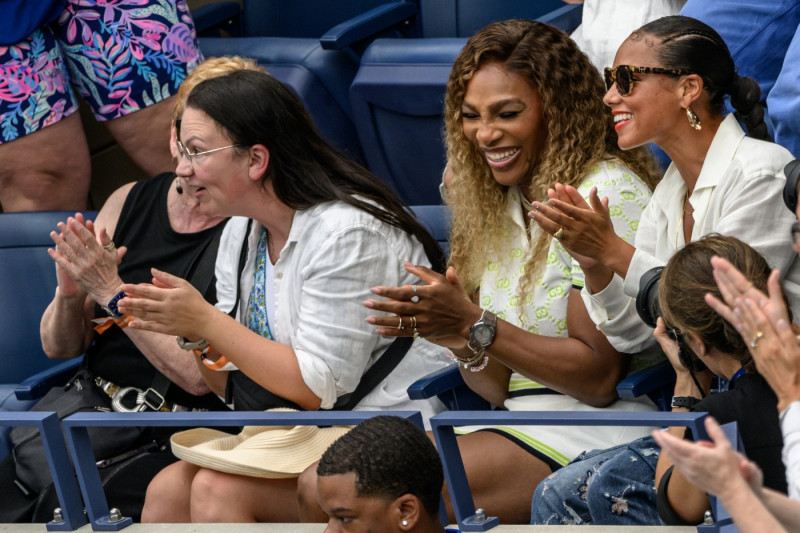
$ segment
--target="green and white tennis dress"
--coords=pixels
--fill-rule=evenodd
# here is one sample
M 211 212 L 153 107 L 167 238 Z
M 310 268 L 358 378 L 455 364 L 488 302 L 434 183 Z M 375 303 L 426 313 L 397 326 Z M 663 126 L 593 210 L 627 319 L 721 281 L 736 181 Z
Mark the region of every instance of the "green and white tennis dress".
M 505 244 L 502 255 L 490 257 L 481 280 L 480 306 L 494 312 L 498 317 L 535 334 L 557 337 L 567 337 L 567 304 L 571 288 L 583 288 L 584 278 L 579 266 L 556 239 L 552 240 L 546 262 L 532 292 L 520 301 L 519 286 L 525 262 L 532 250 L 526 232 L 529 224 L 533 243 L 542 230 L 523 213 L 519 189 L 515 186 L 508 189 L 506 207 L 513 222 L 504 233 Z M 650 428 L 523 426 L 494 428 L 555 467 L 567 463 L 584 450 L 608 448 L 649 434 Z M 651 191 L 637 175 L 617 160 L 609 160 L 594 166 L 577 190 L 588 200 L 590 188 L 597 187 L 599 197 L 607 196 L 615 232 L 629 242 L 633 241 L 641 214 L 650 199 Z M 597 409 L 566 395 L 555 392 L 514 371 L 509 382 L 509 396 L 504 405 L 510 411 L 535 410 L 593 411 Z M 647 411 L 656 409 L 648 399 L 641 401 L 618 401 L 603 410 Z M 631 367 L 640 368 L 653 361 L 638 361 Z M 468 427 L 461 430 L 466 433 L 487 427 Z

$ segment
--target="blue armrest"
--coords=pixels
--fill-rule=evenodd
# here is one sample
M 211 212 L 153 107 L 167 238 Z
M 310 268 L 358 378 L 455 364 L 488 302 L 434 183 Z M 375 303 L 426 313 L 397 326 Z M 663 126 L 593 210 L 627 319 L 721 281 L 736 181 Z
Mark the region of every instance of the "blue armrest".
M 320 38 L 320 43 L 323 49 L 332 50 L 338 50 L 346 48 L 359 41 L 379 34 L 411 18 L 417 14 L 416 4 L 409 2 L 397 2 L 378 6 L 362 14 L 352 18 L 333 27 Z
M 192 17 L 194 21 L 196 31 L 198 35 L 203 35 L 214 30 L 224 29 L 229 32 L 232 36 L 240 36 L 242 33 L 241 24 L 238 18 L 241 14 L 241 7 L 239 3 L 234 1 L 224 1 L 203 5 L 191 10 Z
M 465 384 L 456 364 L 453 364 L 430 374 L 418 380 L 408 388 L 408 394 L 411 399 L 427 399 Z
M 573 5 L 566 5 L 538 18 L 537 21 L 549 24 L 568 33 L 570 33 L 581 24 L 583 4 L 575 4 Z
M 64 384 L 71 376 L 75 374 L 83 359 L 81 356 L 58 364 L 50 368 L 33 375 L 22 381 L 15 387 L 14 394 L 18 400 L 35 400 L 40 398 L 54 386 Z
M 449 410 L 486 410 L 491 409 L 491 404 L 469 388 L 465 383 L 456 363 L 447 367 L 423 377 L 411 385 L 407 391 L 410 398 L 415 400 L 420 399 L 427 399 L 437 396 Z
M 676 378 L 675 372 L 671 365 L 668 361 L 663 361 L 632 374 L 623 379 L 617 386 L 617 392 L 620 398 L 635 398 L 651 392 L 651 391 L 674 383 Z

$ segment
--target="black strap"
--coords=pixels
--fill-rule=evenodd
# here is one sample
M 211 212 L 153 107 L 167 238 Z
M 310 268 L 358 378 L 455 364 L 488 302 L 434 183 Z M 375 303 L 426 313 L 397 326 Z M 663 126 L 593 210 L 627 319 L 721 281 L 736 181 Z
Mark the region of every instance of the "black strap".
M 236 287 L 235 302 L 232 310 L 227 314 L 236 320 L 236 314 L 238 309 L 240 297 L 240 281 L 246 262 L 248 242 L 252 226 L 253 220 L 249 218 L 247 225 L 245 236 L 242 243 L 240 251 L 236 278 L 235 283 Z
M 205 296 L 214 278 L 216 258 L 223 229 L 227 221 L 221 223 L 217 226 L 213 236 L 202 246 L 198 250 L 190 264 L 184 277 Z M 162 373 L 154 367 L 155 372 L 151 386 L 146 391 L 152 391 L 158 394 L 161 398 L 147 398 L 150 405 L 156 405 L 165 399 L 172 382 Z
M 404 357 L 407 352 L 413 344 L 414 338 L 410 337 L 397 337 L 381 356 L 363 375 L 357 387 L 352 393 L 339 397 L 332 410 L 352 410 L 360 401 L 392 372 Z
M 356 388 L 352 393 L 339 397 L 332 410 L 350 410 L 358 404 L 361 400 L 390 374 L 403 358 L 413 343 L 414 339 L 410 337 L 398 337 L 392 343 L 376 362 L 365 372 Z M 248 243 L 253 220 L 250 218 L 240 252 L 236 280 L 236 294 L 234 306 L 229 315 L 235 319 L 240 299 L 240 282 L 246 261 Z M 230 375 L 226 387 L 226 403 L 233 401 Z

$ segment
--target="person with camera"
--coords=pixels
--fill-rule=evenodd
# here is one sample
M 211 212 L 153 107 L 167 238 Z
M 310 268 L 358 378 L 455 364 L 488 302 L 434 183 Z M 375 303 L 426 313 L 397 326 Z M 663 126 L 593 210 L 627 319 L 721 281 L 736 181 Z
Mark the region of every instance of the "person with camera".
M 630 36 L 618 50 L 614 68 L 606 68 L 606 103 L 614 117 L 618 144 L 624 150 L 654 142 L 673 160 L 642 215 L 633 245 L 619 238 L 613 231 L 609 203 L 593 190 L 587 204 L 572 186 L 556 184 L 549 192 L 548 202 L 534 202 L 531 216 L 544 231 L 558 235 L 560 242 L 582 266 L 586 283 L 581 295 L 591 317 L 615 348 L 625 353 L 635 353 L 653 344 L 652 331 L 637 315 L 634 301 L 642 275 L 655 266 L 663 265 L 681 246 L 711 232 L 737 236 L 758 250 L 784 277 L 784 288 L 793 307 L 800 303 L 800 272 L 790 248 L 790 228 L 794 218 L 781 207 L 781 191 L 785 182 L 783 168 L 793 157 L 784 147 L 765 141 L 767 134 L 756 81 L 738 75 L 729 50 L 715 30 L 694 18 L 672 15 L 646 24 Z M 733 115 L 723 116 L 724 104 L 728 96 L 752 136 L 748 138 Z
M 663 270 L 658 287 L 658 298 L 648 300 L 648 313 L 658 318 L 654 336 L 671 362 L 677 376 L 672 411 L 708 412 L 722 423 L 736 421 L 748 455 L 761 470 L 767 487 L 782 492 L 786 491 L 785 469 L 780 459 L 782 441 L 775 395 L 764 378 L 758 373 L 748 351 L 748 344 L 731 325 L 704 302 L 708 293 L 721 298 L 711 265 L 712 256 L 724 258 L 743 271 L 756 287 L 765 290 L 771 270 L 765 259 L 750 246 L 733 237 L 711 234 L 687 245 L 674 255 Z M 674 470 L 672 455 L 660 452 L 652 437 L 647 437 L 620 448 L 590 452 L 543 481 L 536 490 L 532 504 L 533 524 L 560 524 L 575 519 L 583 523 L 626 525 L 687 524 L 700 522 L 709 506 L 705 491 L 694 486 L 680 470 Z M 709 395 L 712 374 L 731 382 L 727 391 Z M 679 438 L 685 438 L 685 427 L 672 427 L 667 431 Z M 609 487 L 621 487 L 621 492 L 610 491 Z

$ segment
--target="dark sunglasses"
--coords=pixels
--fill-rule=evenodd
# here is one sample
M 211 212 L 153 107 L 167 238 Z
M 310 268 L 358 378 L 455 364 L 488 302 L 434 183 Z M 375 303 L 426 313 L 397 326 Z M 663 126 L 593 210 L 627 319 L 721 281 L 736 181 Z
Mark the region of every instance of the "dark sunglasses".
M 604 73 L 606 90 L 609 91 L 612 85 L 616 84 L 617 90 L 621 96 L 626 96 L 630 95 L 633 89 L 634 81 L 633 76 L 635 73 L 648 74 L 659 74 L 677 76 L 692 74 L 688 70 L 678 69 L 667 69 L 656 67 L 640 67 L 628 65 L 619 65 L 613 68 L 609 67 L 604 68 Z

